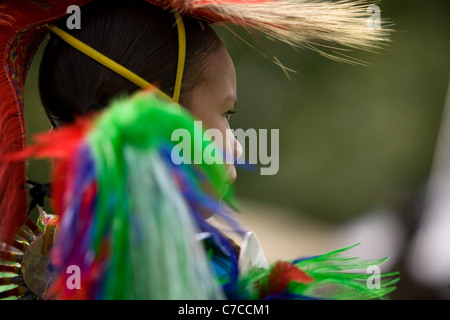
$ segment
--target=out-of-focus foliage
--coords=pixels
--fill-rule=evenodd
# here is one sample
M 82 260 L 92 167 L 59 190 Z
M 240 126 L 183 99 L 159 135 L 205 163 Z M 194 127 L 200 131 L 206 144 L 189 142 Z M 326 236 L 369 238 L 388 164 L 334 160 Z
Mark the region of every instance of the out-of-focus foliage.
M 335 62 L 303 49 L 298 50 L 260 37 L 255 39 L 245 31 L 220 27 L 215 28 L 224 39 L 236 66 L 238 83 L 239 113 L 231 119 L 232 128 L 280 129 L 280 171 L 275 176 L 261 176 L 257 173 L 238 169 L 237 193 L 239 197 L 248 197 L 280 205 L 325 221 L 337 222 L 347 220 L 376 205 L 400 206 L 414 198 L 427 179 L 429 172 L 450 74 L 450 2 L 446 0 L 423 1 L 415 0 L 385 0 L 378 3 L 382 16 L 394 22 L 395 32 L 390 46 L 375 53 L 352 51 L 348 55 L 368 62 L 371 66 L 356 66 Z M 26 95 L 28 136 L 50 128 L 40 105 L 36 79 L 41 50 L 36 56 L 28 78 Z M 48 162 L 34 161 L 29 164 L 29 179 L 48 181 Z M 295 71 L 288 76 L 273 62 L 275 55 L 284 66 Z M 239 37 L 249 41 L 255 48 L 244 43 Z

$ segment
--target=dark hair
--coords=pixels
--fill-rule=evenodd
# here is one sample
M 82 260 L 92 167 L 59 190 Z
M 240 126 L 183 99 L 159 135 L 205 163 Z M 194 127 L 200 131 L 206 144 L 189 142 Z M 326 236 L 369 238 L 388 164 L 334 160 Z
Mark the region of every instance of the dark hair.
M 81 29 L 67 30 L 65 18 L 56 25 L 151 83 L 155 84 L 169 96 L 173 95 L 178 56 L 178 37 L 175 19 L 173 13 L 142 1 L 97 0 L 81 7 Z M 42 103 L 49 119 L 54 127 L 67 123 L 73 122 L 76 117 L 107 106 L 111 100 L 123 94 L 131 94 L 139 88 L 129 81 L 73 48 L 52 33 L 45 49 L 40 67 L 39 78 L 39 87 Z M 183 17 L 186 31 L 186 58 L 180 100 L 182 104 L 183 93 L 193 88 L 200 80 L 202 72 L 206 67 L 205 62 L 208 55 L 224 47 L 223 42 L 208 24 L 189 17 Z

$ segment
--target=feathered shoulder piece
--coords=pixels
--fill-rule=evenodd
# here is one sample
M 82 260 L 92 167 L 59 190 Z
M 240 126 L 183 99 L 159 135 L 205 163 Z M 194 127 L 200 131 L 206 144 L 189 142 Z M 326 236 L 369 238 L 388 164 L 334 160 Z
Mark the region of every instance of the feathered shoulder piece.
M 21 156 L 50 157 L 57 160 L 58 165 L 53 177 L 52 204 L 59 218 L 51 260 L 56 273 L 50 293 L 55 298 L 106 299 L 200 299 L 219 298 L 221 294 L 201 244 L 196 237 L 205 218 L 203 212 L 221 213 L 220 199 L 230 202 L 225 168 L 223 166 L 202 164 L 191 166 L 194 154 L 200 151 L 203 156 L 207 143 L 202 131 L 188 112 L 176 105 L 161 101 L 150 93 L 140 93 L 131 99 L 115 101 L 100 117 L 93 120 L 83 119 L 73 125 L 39 136 L 37 145 L 26 150 Z M 171 140 L 173 132 L 182 131 L 194 139 L 191 150 L 174 153 L 174 146 L 178 143 Z M 65 271 L 70 266 L 77 266 L 81 275 L 81 290 L 69 290 L 66 285 L 68 275 Z
M 227 223 L 230 229 L 244 236 L 244 231 L 222 203 L 234 206 L 233 192 L 229 188 L 224 165 L 208 158 L 215 146 L 186 110 L 158 99 L 153 93 L 144 92 L 127 99 L 118 100 L 96 118 L 79 120 L 76 124 L 39 136 L 35 145 L 11 158 L 18 159 L 25 157 L 49 157 L 57 160 L 58 164 L 53 176 L 52 205 L 58 217 L 54 222 L 54 245 L 46 251 L 51 252 L 49 264 L 43 270 L 55 270 L 46 278 L 42 297 L 58 299 L 322 299 L 362 299 L 383 297 L 394 289 L 394 274 L 380 274 L 383 281 L 378 289 L 368 285 L 371 274 L 366 272 L 368 266 L 381 264 L 384 260 L 365 261 L 342 257 L 346 248 L 321 255 L 249 268 L 240 264 L 240 253 L 231 240 L 205 219 L 205 212 L 213 212 Z M 190 149 L 177 149 L 178 141 L 173 141 L 173 133 L 181 129 L 190 139 Z M 199 151 L 206 160 L 195 165 L 192 156 Z M 34 249 L 27 249 L 22 259 L 10 261 L 29 261 Z M 70 285 L 75 269 L 79 278 L 78 286 Z M 27 274 L 22 274 L 27 286 Z M 18 274 L 28 269 L 21 268 Z

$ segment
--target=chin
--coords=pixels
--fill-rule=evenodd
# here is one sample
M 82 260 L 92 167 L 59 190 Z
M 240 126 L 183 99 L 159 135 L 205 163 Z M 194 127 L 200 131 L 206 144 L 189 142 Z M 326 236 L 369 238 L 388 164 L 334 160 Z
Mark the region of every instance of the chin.
M 229 178 L 228 182 L 229 184 L 233 184 L 236 180 L 237 178 L 237 174 L 236 169 L 234 165 L 227 165 L 227 168 L 228 180 Z

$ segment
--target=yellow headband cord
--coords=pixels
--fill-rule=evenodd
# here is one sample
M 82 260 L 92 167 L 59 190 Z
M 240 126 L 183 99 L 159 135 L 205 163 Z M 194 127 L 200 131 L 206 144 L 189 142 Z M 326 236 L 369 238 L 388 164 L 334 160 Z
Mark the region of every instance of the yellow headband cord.
M 175 13 L 176 23 L 177 23 L 179 48 L 178 53 L 178 61 L 176 78 L 173 97 L 171 98 L 161 90 L 121 65 L 102 54 L 54 25 L 47 25 L 48 29 L 60 37 L 64 41 L 76 49 L 110 69 L 136 85 L 137 86 L 143 89 L 153 88 L 162 96 L 170 101 L 178 103 L 180 95 L 186 52 L 186 38 L 184 25 L 182 17 L 177 13 Z
M 177 25 L 178 35 L 178 60 L 176 78 L 174 90 L 173 99 L 177 104 L 180 96 L 185 61 L 186 53 L 186 36 L 184 24 L 183 20 L 179 13 L 174 13 Z

